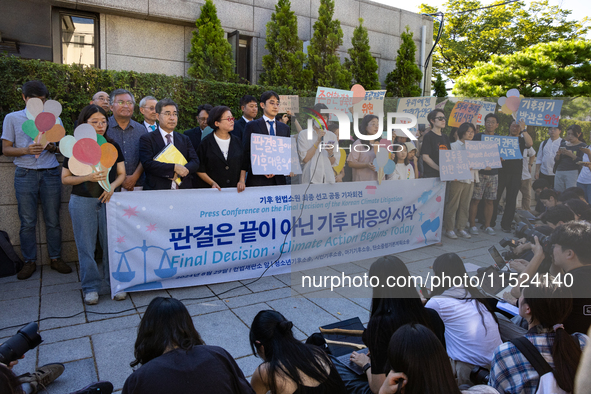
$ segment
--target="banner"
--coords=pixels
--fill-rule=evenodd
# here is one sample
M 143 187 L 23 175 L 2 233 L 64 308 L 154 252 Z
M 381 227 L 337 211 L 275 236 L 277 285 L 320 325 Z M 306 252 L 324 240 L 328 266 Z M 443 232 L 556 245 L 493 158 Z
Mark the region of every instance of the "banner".
M 500 157 L 505 160 L 518 159 L 522 159 L 522 154 L 519 146 L 519 142 L 518 137 L 505 136 L 489 135 L 482 134 L 482 141 L 492 141 L 497 143 Z
M 315 104 L 321 103 L 326 105 L 328 109 L 335 109 L 346 113 L 351 121 L 353 119 L 349 109 L 353 106 L 353 92 L 349 90 L 344 90 L 325 87 L 318 87 L 315 100 Z M 331 113 L 327 120 L 333 121 L 337 121 L 337 116 Z M 322 115 L 326 118 L 328 116 Z
M 520 102 L 519 108 L 517 112 L 517 120 L 524 119 L 526 125 L 539 126 L 554 127 L 558 127 L 563 101 L 560 100 L 524 98 Z
M 255 175 L 273 174 L 278 175 L 289 175 L 291 170 L 292 160 L 291 138 L 253 133 L 251 136 L 251 161 L 252 173 Z
M 470 170 L 468 158 L 468 150 L 440 150 L 440 177 L 442 181 L 451 181 L 468 180 L 474 178 Z
M 492 169 L 495 168 L 501 168 L 502 164 L 500 158 L 499 149 L 497 143 L 493 141 L 466 141 L 465 143 L 468 156 L 469 168 L 474 169 L 485 169 L 488 167 Z
M 463 99 L 464 102 L 476 104 L 481 105 L 480 109 L 475 120 L 476 125 L 485 125 L 485 119 L 486 115 L 490 113 L 495 114 L 497 104 L 494 102 L 467 99 Z
M 464 101 L 460 101 L 455 104 L 449 117 L 448 126 L 453 127 L 458 127 L 465 122 L 474 123 L 478 115 L 481 108 L 480 104 L 469 103 Z
M 397 112 L 401 112 L 413 114 L 417 117 L 417 124 L 424 124 L 428 125 L 427 115 L 435 109 L 437 97 L 426 97 L 418 98 L 400 98 L 398 101 Z M 399 120 L 396 120 L 400 123 L 403 123 Z
M 287 113 L 288 109 L 293 114 L 299 113 L 299 96 L 295 95 L 279 95 L 280 103 L 278 113 Z
M 373 90 L 365 91 L 365 95 L 364 99 L 353 105 L 353 112 L 358 114 L 360 118 L 369 114 L 373 115 L 384 114 L 384 100 L 386 96 L 386 90 Z
M 265 274 L 272 275 L 377 257 L 423 247 L 440 241 L 446 183 L 433 178 L 399 181 L 342 183 L 331 185 L 252 187 L 239 194 L 235 188 L 221 189 L 144 191 L 131 193 L 115 193 L 107 206 L 109 253 L 112 293 L 192 286 L 255 278 L 277 261 Z

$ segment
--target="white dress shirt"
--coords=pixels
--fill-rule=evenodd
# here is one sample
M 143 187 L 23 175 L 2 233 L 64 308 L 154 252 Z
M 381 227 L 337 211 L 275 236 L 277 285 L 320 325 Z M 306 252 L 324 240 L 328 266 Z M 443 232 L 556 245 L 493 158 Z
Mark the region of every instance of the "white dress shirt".
M 151 125 L 144 120 L 144 122 L 143 123 L 146 128 L 148 132 L 154 131 L 158 128 L 158 124 L 156 122 L 152 125 Z M 152 130 L 152 127 L 154 127 L 154 130 Z
M 268 118 L 266 115 L 263 115 L 263 118 L 265 122 L 269 136 L 270 134 L 270 124 L 267 122 L 271 121 L 275 123 L 273 123 L 274 129 L 274 134 L 276 137 L 277 133 L 277 125 L 275 119 Z
M 165 145 L 166 146 L 168 145 L 166 136 L 169 135 L 171 136 L 171 144 L 175 145 L 174 144 L 174 136 L 173 132 L 169 133 L 165 132 L 162 128 L 158 128 L 160 131 L 162 137 Z M 178 188 L 177 185 L 174 180 L 171 183 L 171 189 L 176 189 Z
M 540 166 L 541 173 L 545 175 L 551 176 L 555 175 L 553 171 L 555 161 L 555 157 L 558 150 L 562 141 L 560 137 L 553 141 L 550 138 L 546 143 L 542 142 L 543 148 L 539 150 L 538 155 L 536 159 L 536 165 Z

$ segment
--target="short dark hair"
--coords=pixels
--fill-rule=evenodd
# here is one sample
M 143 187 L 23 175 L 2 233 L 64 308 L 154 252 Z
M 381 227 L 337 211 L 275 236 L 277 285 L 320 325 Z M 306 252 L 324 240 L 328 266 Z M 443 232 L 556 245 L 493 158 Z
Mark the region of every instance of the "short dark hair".
M 543 199 L 548 200 L 551 198 L 549 197 L 554 197 L 555 200 L 558 200 L 559 193 L 557 192 L 553 189 L 545 189 L 539 194 L 539 198 L 540 200 Z
M 560 194 L 557 201 L 561 202 L 562 203 L 571 199 L 578 199 L 579 197 L 577 194 L 571 191 L 564 191 L 564 192 Z
M 25 97 L 25 99 L 30 98 L 38 98 L 42 97 L 47 98 L 49 97 L 49 93 L 48 89 L 41 81 L 37 80 L 29 81 L 22 85 L 22 93 Z
M 571 221 L 556 228 L 552 234 L 551 233 L 550 243 L 556 245 L 560 245 L 563 250 L 568 249 L 572 250 L 577 256 L 580 262 L 586 265 L 591 264 L 591 242 L 588 241 L 591 239 L 591 224 L 584 221 Z
M 575 193 L 578 197 L 583 198 L 585 198 L 585 193 L 583 189 L 579 187 L 573 186 L 575 187 L 570 187 L 564 190 L 565 194 L 567 192 L 571 192 Z
M 209 115 L 207 123 L 209 127 L 210 127 L 214 130 L 216 130 L 219 128 L 215 125 L 215 121 L 220 122 L 222 117 L 224 113 L 231 110 L 229 107 L 225 106 L 216 106 L 209 111 Z
M 209 104 L 201 104 L 203 105 L 199 105 L 197 109 L 197 113 L 198 117 L 201 111 L 205 111 L 209 114 L 210 112 L 213 108 L 213 106 Z
M 260 100 L 261 103 L 266 103 L 266 101 L 273 97 L 274 97 L 278 100 L 280 100 L 279 96 L 276 92 L 269 90 L 270 91 L 266 91 L 261 95 Z
M 114 89 L 110 94 L 110 104 L 113 105 L 116 96 L 125 94 L 129 94 L 134 105 L 135 105 L 135 100 L 134 96 L 129 90 L 123 89 Z
M 563 204 L 570 208 L 575 214 L 579 216 L 585 211 L 590 209 L 589 205 L 584 201 L 578 198 L 574 198 L 576 199 L 570 199 L 565 201 Z
M 445 112 L 441 109 L 438 108 L 432 111 L 427 115 L 427 119 L 431 127 L 433 127 L 433 123 L 438 113 L 442 113 L 445 117 Z
M 156 111 L 156 113 L 160 114 L 160 113 L 165 106 L 169 106 L 171 105 L 175 106 L 177 113 L 179 112 L 178 106 L 173 100 L 169 98 L 166 98 L 159 101 L 158 102 L 155 109 Z
M 575 220 L 575 215 L 573 211 L 567 206 L 563 204 L 560 204 L 555 206 L 548 209 L 541 217 L 542 223 L 550 223 L 556 225 L 560 222 L 566 223 Z
M 457 134 L 458 140 L 461 140 L 471 127 L 475 134 L 476 132 L 475 126 L 471 123 L 469 122 L 465 122 L 460 125 L 457 131 Z
M 549 182 L 546 179 L 540 178 L 536 180 L 535 180 L 532 185 L 533 190 L 539 190 L 537 189 L 543 190 L 549 188 L 550 186 Z
M 258 103 L 255 97 L 251 95 L 245 95 L 240 99 L 240 103 L 239 104 L 241 108 L 252 102 Z
M 492 113 L 488 113 L 485 117 L 485 124 L 486 122 L 489 118 L 494 118 L 499 124 L 498 119 L 498 118 L 496 114 Z

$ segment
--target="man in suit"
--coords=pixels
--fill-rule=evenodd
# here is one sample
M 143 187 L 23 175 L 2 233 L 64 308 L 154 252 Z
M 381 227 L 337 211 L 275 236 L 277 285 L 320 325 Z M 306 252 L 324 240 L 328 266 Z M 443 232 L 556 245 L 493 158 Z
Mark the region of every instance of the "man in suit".
M 196 172 L 199 166 L 199 162 L 192 144 L 188 137 L 184 135 L 174 131 L 178 121 L 178 107 L 176 103 L 170 99 L 163 99 L 158 102 L 156 106 L 156 110 L 159 120 L 159 127 L 153 132 L 143 135 L 140 139 L 140 159 L 146 175 L 145 181 L 144 190 L 150 190 L 183 189 L 192 188 L 192 179 L 188 175 Z M 183 165 L 177 164 L 162 163 L 152 159 L 169 144 L 173 144 L 187 160 L 187 164 Z M 182 178 L 180 186 L 173 180 L 175 176 Z
M 156 122 L 158 119 L 158 115 L 156 111 L 155 107 L 158 101 L 155 97 L 151 96 L 145 96 L 140 102 L 140 111 L 144 118 L 143 124 L 149 132 L 155 131 L 158 126 Z
M 253 175 L 251 168 L 251 134 L 255 133 L 260 134 L 280 136 L 290 138 L 290 131 L 289 127 L 281 122 L 275 122 L 275 116 L 277 115 L 279 107 L 279 95 L 273 91 L 266 91 L 261 96 L 260 105 L 263 110 L 263 117 L 248 123 L 245 130 L 245 143 L 243 169 L 248 172 L 246 183 L 246 187 L 255 186 L 286 185 L 286 181 L 285 176 L 272 174 L 262 175 Z
M 197 115 L 198 127 L 191 129 L 185 131 L 183 135 L 188 136 L 193 145 L 194 150 L 197 151 L 199 145 L 203 137 L 203 130 L 208 127 L 208 121 L 209 113 L 213 107 L 209 104 L 203 104 L 198 107 L 197 111 Z
M 258 110 L 257 102 L 256 98 L 250 95 L 246 95 L 241 98 L 240 102 L 240 106 L 243 114 L 241 118 L 237 119 L 234 123 L 234 128 L 232 134 L 240 138 L 244 147 L 245 144 L 245 136 L 244 134 L 246 126 L 249 122 L 253 121 L 257 114 Z

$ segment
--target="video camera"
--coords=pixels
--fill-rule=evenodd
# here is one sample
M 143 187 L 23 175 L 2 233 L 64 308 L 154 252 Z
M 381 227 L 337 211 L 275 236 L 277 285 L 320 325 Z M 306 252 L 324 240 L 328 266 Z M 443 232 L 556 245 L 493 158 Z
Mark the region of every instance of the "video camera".
M 36 347 L 42 342 L 42 338 L 38 333 L 38 326 L 36 322 L 31 322 L 22 328 L 12 337 L 0 346 L 0 362 L 8 365 L 13 361 L 17 360 L 23 356 L 28 351 Z
M 534 237 L 538 236 L 538 240 L 543 249 L 544 253 L 547 255 L 552 253 L 550 240 L 550 236 L 542 233 L 534 228 L 530 228 L 525 222 L 520 222 L 516 224 L 514 233 L 516 237 L 521 238 L 526 238 L 529 243 L 535 244 L 535 240 Z

